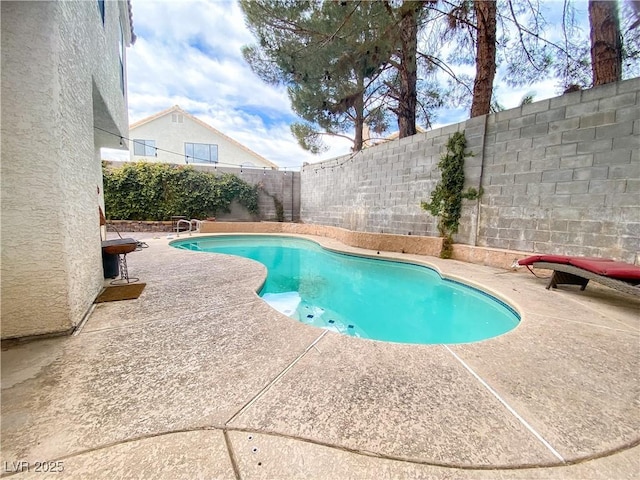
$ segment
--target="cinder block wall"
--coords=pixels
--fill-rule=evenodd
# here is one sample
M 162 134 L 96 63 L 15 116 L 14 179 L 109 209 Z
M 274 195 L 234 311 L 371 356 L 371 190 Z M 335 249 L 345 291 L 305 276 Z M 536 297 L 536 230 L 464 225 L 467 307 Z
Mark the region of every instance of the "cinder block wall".
M 277 220 L 274 197 L 282 202 L 284 211 L 284 221 L 298 221 L 300 217 L 300 172 L 296 172 L 281 170 L 273 170 L 266 168 L 253 168 L 215 167 L 195 165 L 194 169 L 218 173 L 233 173 L 248 183 L 254 185 L 258 184 L 262 187 L 259 193 L 259 220 L 273 221 Z M 245 209 L 232 209 L 231 214 L 218 215 L 218 219 L 231 221 L 236 220 L 250 220 Z
M 640 249 L 640 114 L 639 101 L 640 79 L 633 79 L 534 103 L 488 117 L 484 154 L 484 196 L 480 204 L 478 245 L 527 251 L 615 257 L 632 263 Z
M 465 203 L 459 234 L 454 238 L 458 243 L 521 251 L 603 256 L 634 262 L 640 248 L 640 79 L 636 78 L 533 103 L 370 148 L 357 154 L 306 166 L 301 171 L 301 220 L 308 223 L 328 225 L 363 231 L 402 234 L 437 235 L 436 220 L 420 208 L 420 201 L 428 199 L 440 176 L 437 164 L 450 134 L 464 129 L 472 156 L 465 164 L 466 187 L 483 187 L 484 194 L 480 200 Z
M 304 222 L 335 226 L 358 231 L 412 235 L 438 236 L 436 221 L 420 207 L 421 200 L 429 200 L 430 193 L 441 176 L 437 166 L 441 155 L 446 149 L 445 145 L 450 135 L 459 130 L 466 130 L 469 150 L 474 154 L 465 165 L 466 186 L 480 187 L 481 165 L 485 121 L 483 117 L 368 148 L 358 153 L 303 167 L 301 174 L 301 218 Z M 460 237 L 470 241 L 469 235 L 475 232 L 474 226 L 470 226 L 462 231 Z M 466 207 L 465 212 L 475 226 L 475 215 Z

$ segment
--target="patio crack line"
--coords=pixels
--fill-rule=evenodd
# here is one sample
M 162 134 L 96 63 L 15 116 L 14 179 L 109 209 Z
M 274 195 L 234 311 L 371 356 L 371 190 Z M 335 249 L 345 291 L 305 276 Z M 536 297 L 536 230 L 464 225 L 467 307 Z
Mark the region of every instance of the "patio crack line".
M 517 470 L 564 467 L 574 465 L 612 455 L 636 446 L 639 442 L 611 452 L 606 452 L 599 456 L 587 457 L 561 463 L 532 463 L 510 464 L 497 464 L 493 465 L 481 464 L 448 463 L 434 460 L 378 452 L 352 447 L 312 438 L 271 430 L 267 430 L 239 427 L 225 427 L 226 433 L 249 433 L 257 435 L 263 435 L 281 439 L 297 441 L 311 445 L 324 447 L 339 451 L 371 458 L 446 469 L 457 469 L 471 471 L 484 471 Z
M 231 441 L 228 435 L 228 431 L 223 429 L 222 431 L 225 444 L 227 452 L 229 456 L 230 461 L 236 480 L 241 480 L 241 476 L 240 472 L 235 455 Z
M 175 429 L 136 436 L 99 445 L 63 455 L 54 458 L 49 460 L 43 461 L 41 463 L 47 463 L 58 462 L 107 449 L 118 446 L 167 436 L 177 434 L 205 431 L 222 431 L 221 427 L 213 426 L 202 426 L 190 428 Z M 0 478 L 10 477 L 24 473 L 21 471 L 10 471 L 0 473 Z
M 543 438 L 541 434 L 539 433 L 521 416 L 492 388 L 463 360 L 446 345 L 442 346 L 451 353 L 476 380 L 480 382 L 482 386 L 498 400 L 516 419 L 532 434 L 557 458 L 563 463 L 567 463 L 563 457 L 559 454 L 547 440 Z
M 306 347 L 304 351 L 300 354 L 272 380 L 264 387 L 239 410 L 228 420 L 225 423 L 225 428 L 236 419 L 239 417 L 257 401 L 274 385 L 283 377 L 313 348 L 315 348 L 316 344 L 330 331 L 326 330 L 321 334 L 311 344 Z
M 444 468 L 485 471 L 514 470 L 566 467 L 612 456 L 629 449 L 640 446 L 640 438 L 620 447 L 604 451 L 597 454 L 567 461 L 561 464 L 554 464 L 550 463 L 542 464 L 494 465 L 479 465 L 449 464 L 416 458 L 406 457 L 390 454 L 385 454 L 343 446 L 310 438 L 273 431 L 259 430 L 251 428 L 229 427 L 214 425 L 196 427 L 170 430 L 141 435 L 96 446 L 50 459 L 49 462 L 61 461 L 104 450 L 121 445 L 132 443 L 178 434 L 205 431 L 215 432 L 220 431 L 225 435 L 225 439 L 229 432 L 245 432 L 293 440 L 372 458 L 395 461 L 413 464 Z M 0 472 L 0 478 L 13 477 L 23 472 Z

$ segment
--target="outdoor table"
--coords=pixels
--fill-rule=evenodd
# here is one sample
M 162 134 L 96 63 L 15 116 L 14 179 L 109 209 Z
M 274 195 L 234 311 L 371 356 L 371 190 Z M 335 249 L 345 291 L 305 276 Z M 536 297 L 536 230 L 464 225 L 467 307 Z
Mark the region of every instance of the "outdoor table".
M 138 278 L 129 278 L 126 256 L 127 254 L 136 250 L 137 248 L 138 242 L 131 238 L 126 238 L 124 239 L 118 239 L 102 241 L 102 253 L 108 255 L 117 255 L 118 257 L 120 278 L 111 282 L 112 283 L 130 283 L 138 281 Z

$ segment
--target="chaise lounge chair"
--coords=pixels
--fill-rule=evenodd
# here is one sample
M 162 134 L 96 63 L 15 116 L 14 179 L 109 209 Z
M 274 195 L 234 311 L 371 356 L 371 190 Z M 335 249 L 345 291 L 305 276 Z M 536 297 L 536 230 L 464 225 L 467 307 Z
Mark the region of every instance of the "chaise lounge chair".
M 553 274 L 546 288 L 555 288 L 559 285 L 579 285 L 584 291 L 590 279 L 604 285 L 635 296 L 640 296 L 640 266 L 633 265 L 608 259 L 584 257 L 578 257 L 555 255 L 534 255 L 517 261 L 518 265 L 522 266 L 553 270 Z

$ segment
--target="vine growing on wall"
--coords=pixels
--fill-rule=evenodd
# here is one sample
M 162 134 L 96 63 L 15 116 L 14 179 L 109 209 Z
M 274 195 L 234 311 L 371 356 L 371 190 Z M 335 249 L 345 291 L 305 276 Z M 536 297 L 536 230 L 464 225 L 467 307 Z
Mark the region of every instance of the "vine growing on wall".
M 464 191 L 464 160 L 470 154 L 466 152 L 466 140 L 464 132 L 456 132 L 448 140 L 446 153 L 441 157 L 438 167 L 441 171 L 441 179 L 431 194 L 430 202 L 421 202 L 421 207 L 432 215 L 439 218 L 437 226 L 440 236 L 444 237 L 443 247 L 440 256 L 442 258 L 451 258 L 453 247 L 453 235 L 458 232 L 463 199 L 477 199 L 482 193 L 482 189 L 479 191 L 473 188 Z
M 168 221 L 172 215 L 182 215 L 191 218 L 205 218 L 214 216 L 219 212 L 229 212 L 232 200 L 236 200 L 252 214 L 258 214 L 258 187 L 246 182 L 235 175 L 227 173 L 220 175 L 197 171 L 190 166 L 180 166 L 158 163 L 137 162 L 127 164 L 120 168 L 110 168 L 103 162 L 103 174 L 106 219 Z
M 277 222 L 284 222 L 284 207 L 283 203 L 276 195 L 271 193 L 265 188 L 263 183 L 261 181 L 258 185 L 258 189 L 262 191 L 266 195 L 273 199 Z
M 282 202 L 274 195 L 273 197 L 274 205 L 276 213 L 276 217 L 278 222 L 284 222 L 284 207 Z

